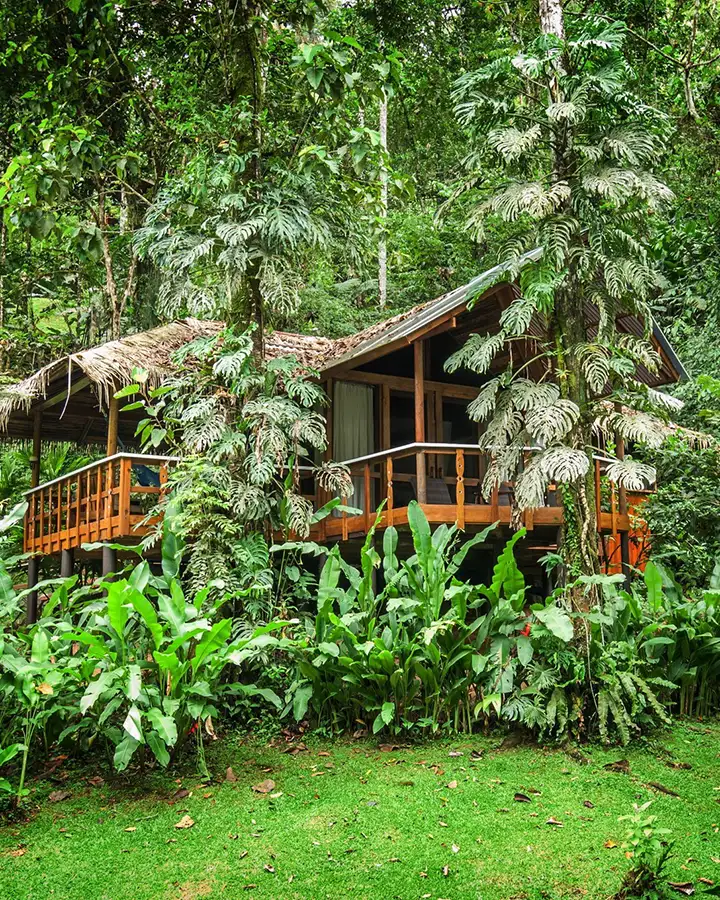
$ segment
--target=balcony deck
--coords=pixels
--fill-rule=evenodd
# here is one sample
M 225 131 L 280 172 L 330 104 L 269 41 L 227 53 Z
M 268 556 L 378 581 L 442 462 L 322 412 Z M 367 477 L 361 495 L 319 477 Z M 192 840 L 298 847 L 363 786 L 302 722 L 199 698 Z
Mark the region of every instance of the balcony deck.
M 326 518 L 313 528 L 312 536 L 316 540 L 348 540 L 364 536 L 375 522 L 375 509 L 385 500 L 378 528 L 407 525 L 408 494 L 417 499 L 431 524 L 456 523 L 462 528 L 481 527 L 495 522 L 511 525 L 513 484 L 507 481 L 493 491 L 488 501 L 481 497 L 481 486 L 491 455 L 475 446 L 438 443 L 413 443 L 345 462 L 354 481 L 355 496 L 345 503 L 363 507 L 362 515 L 343 514 Z M 643 501 L 646 492 L 630 495 L 608 482 L 603 491 L 603 473 L 609 460 L 597 454 L 594 461 L 597 502 L 596 512 L 599 534 L 617 535 L 634 531 L 632 510 Z M 544 506 L 522 513 L 522 523 L 529 533 L 544 526 L 557 527 L 563 523 L 563 511 L 554 485 L 550 485 L 546 493 Z M 319 491 L 312 497 L 319 505 L 331 498 Z M 406 500 L 397 502 L 401 485 Z M 466 473 L 472 463 L 474 474 L 471 478 Z
M 65 550 L 77 551 L 83 544 L 101 541 L 122 542 L 135 542 L 149 531 L 154 523 L 148 520 L 148 513 L 160 498 L 167 480 L 168 466 L 176 459 L 172 457 L 125 453 L 118 453 L 32 489 L 26 493 L 28 505 L 24 523 L 24 552 L 48 555 L 58 554 Z M 152 483 L 142 484 L 143 479 Z
M 481 484 L 491 456 L 476 445 L 413 443 L 345 462 L 354 481 L 355 496 L 344 502 L 362 507 L 361 515 L 342 514 L 328 516 L 312 528 L 311 537 L 318 542 L 363 539 L 375 521 L 377 508 L 385 501 L 378 528 L 407 526 L 409 499 L 417 499 L 431 524 L 454 523 L 469 531 L 497 522 L 508 527 L 512 520 L 512 482 L 498 486 L 487 501 L 481 497 Z M 24 526 L 24 552 L 51 555 L 80 550 L 85 544 L 97 542 L 135 543 L 157 523 L 147 517 L 164 492 L 170 465 L 177 461 L 175 457 L 118 453 L 30 490 L 26 495 L 28 503 Z M 598 532 L 603 535 L 631 534 L 635 527 L 633 510 L 645 497 L 625 494 L 603 479 L 604 457 L 595 457 Z M 522 513 L 522 523 L 529 532 L 538 531 L 552 544 L 557 527 L 563 523 L 563 511 L 552 484 L 546 492 L 545 506 Z M 332 498 L 315 484 L 305 492 L 317 508 Z

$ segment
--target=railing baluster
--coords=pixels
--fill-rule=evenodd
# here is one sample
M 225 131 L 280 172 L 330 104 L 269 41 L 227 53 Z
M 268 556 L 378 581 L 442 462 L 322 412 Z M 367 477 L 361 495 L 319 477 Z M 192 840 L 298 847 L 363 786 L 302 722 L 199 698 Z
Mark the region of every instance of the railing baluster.
M 465 492 L 464 479 L 465 461 L 464 450 L 460 449 L 456 451 L 456 495 L 457 517 L 457 523 L 459 528 L 464 529 L 465 525 Z
M 595 490 L 596 524 L 599 531 L 599 528 L 602 508 L 601 501 L 601 483 L 600 460 L 594 459 L 594 466 Z
M 347 512 L 344 508 L 341 514 L 342 537 L 343 541 L 348 541 L 348 529 Z M 343 496 L 342 501 L 342 505 L 347 506 L 349 498 Z

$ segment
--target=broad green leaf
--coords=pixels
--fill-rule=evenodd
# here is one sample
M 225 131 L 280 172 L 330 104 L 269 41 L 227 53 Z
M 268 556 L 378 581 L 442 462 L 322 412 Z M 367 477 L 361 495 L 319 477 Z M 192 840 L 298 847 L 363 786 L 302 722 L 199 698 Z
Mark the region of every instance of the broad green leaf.
M 128 678 L 127 695 L 130 700 L 134 702 L 140 695 L 142 688 L 142 677 L 140 667 L 139 665 L 130 665 L 128 668 Z
M 160 648 L 163 637 L 163 631 L 161 626 L 158 621 L 156 610 L 152 603 L 138 590 L 132 590 L 129 594 L 130 602 L 137 613 L 141 616 L 152 636 L 156 649 Z
M 646 565 L 643 576 L 647 591 L 647 597 L 650 608 L 653 612 L 657 612 L 662 606 L 664 598 L 663 583 L 662 575 L 653 561 L 649 560 Z
M 35 664 L 45 664 L 49 659 L 49 643 L 47 635 L 43 629 L 39 628 L 36 632 L 33 638 L 31 652 L 31 662 Z
M 92 707 L 100 696 L 111 687 L 113 683 L 121 673 L 123 669 L 116 669 L 108 671 L 104 671 L 93 681 L 88 686 L 83 696 L 80 701 L 80 710 L 83 715 Z
M 519 661 L 523 666 L 527 666 L 531 661 L 533 657 L 533 647 L 529 638 L 522 635 L 517 638 L 517 653 Z
M 380 715 L 385 725 L 390 725 L 394 718 L 395 712 L 395 702 L 384 702 L 382 706 Z
M 572 621 L 568 615 L 556 606 L 552 605 L 542 609 L 534 610 L 535 617 L 550 631 L 557 637 L 567 643 L 571 641 L 573 637 L 573 626 Z
M 128 620 L 129 612 L 127 606 L 128 598 L 126 594 L 127 582 L 123 580 L 115 582 L 106 582 L 105 587 L 107 594 L 107 598 L 108 614 L 111 625 L 119 637 L 123 636 L 125 626 Z
M 161 737 L 156 731 L 150 731 L 147 736 L 147 743 L 160 765 L 165 768 L 170 764 L 170 755 L 167 749 L 166 744 Z
M 160 736 L 167 746 L 172 746 L 176 743 L 178 736 L 176 724 L 172 717 L 164 714 L 160 709 L 153 707 L 147 711 L 146 715 L 155 730 Z
M 130 708 L 123 724 L 124 730 L 138 742 L 143 742 L 142 721 L 141 713 L 137 706 L 133 704 Z
M 120 742 L 116 745 L 113 761 L 116 771 L 120 772 L 125 770 L 130 762 L 138 746 L 140 746 L 140 742 L 127 733 Z
M 297 722 L 303 719 L 307 711 L 309 701 L 313 693 L 313 686 L 310 684 L 305 684 L 296 689 L 293 700 L 293 713 Z
M 408 506 L 407 512 L 408 520 L 416 553 L 421 566 L 425 566 L 428 562 L 432 545 L 432 536 L 430 527 L 426 516 L 418 502 L 413 499 Z
M 197 672 L 200 667 L 209 655 L 220 648 L 226 645 L 231 633 L 232 620 L 228 618 L 217 622 L 196 645 L 195 652 L 192 662 L 193 671 Z
M 526 535 L 526 529 L 520 528 L 505 545 L 494 568 L 491 589 L 495 597 L 499 598 L 503 594 L 508 599 L 523 592 L 524 597 L 525 583 L 524 577 L 518 567 L 514 557 L 514 545 Z

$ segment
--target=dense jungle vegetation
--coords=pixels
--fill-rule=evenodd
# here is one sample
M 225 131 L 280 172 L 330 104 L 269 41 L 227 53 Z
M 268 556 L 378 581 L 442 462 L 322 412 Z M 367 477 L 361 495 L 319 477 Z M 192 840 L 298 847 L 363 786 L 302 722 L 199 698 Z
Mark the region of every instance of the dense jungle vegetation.
M 28 802 L 32 775 L 54 750 L 142 776 L 192 762 L 209 779 L 206 744 L 236 726 L 295 741 L 309 733 L 402 740 L 506 728 L 547 744 L 576 740 L 625 745 L 678 717 L 715 716 L 720 692 L 720 356 L 720 170 L 720 10 L 713 0 L 519 0 L 515 2 L 232 0 L 145 2 L 85 0 L 16 1 L 0 10 L 0 364 L 6 385 L 60 356 L 185 316 L 225 321 L 220 334 L 196 340 L 176 354 L 176 373 L 159 388 L 147 390 L 142 375 L 117 395 L 143 414 L 143 445 L 177 454 L 161 524 L 148 539 L 162 547 L 161 568 L 138 557 L 108 579 L 46 574 L 40 620 L 25 627 L 18 530 L 30 448 L 6 442 L 0 457 L 0 797 L 16 810 Z M 432 530 L 419 504 L 407 507 L 412 550 L 404 552 L 394 527 L 371 531 L 356 563 L 310 540 L 311 525 L 346 508 L 338 498 L 315 510 L 301 492 L 300 463 L 311 469 L 328 496 L 347 496 L 351 477 L 344 466 L 318 460 L 326 445 L 325 396 L 314 375 L 292 359 L 264 359 L 264 336 L 272 329 L 340 337 L 449 291 L 496 264 L 520 286 L 495 335 L 473 335 L 445 366 L 486 375 L 497 357 L 543 322 L 537 353 L 552 378 L 509 370 L 489 377 L 468 409 L 494 459 L 485 486 L 514 479 L 517 510 L 539 507 L 549 483 L 557 483 L 566 520 L 547 597 L 528 584 L 513 555 L 523 529 L 509 537 L 483 585 L 460 577 L 464 560 L 494 529 L 470 536 L 450 524 Z M 654 554 L 641 573 L 601 574 L 591 450 L 599 433 L 609 456 L 605 478 L 629 489 L 660 485 L 646 507 Z M 617 897 L 661 897 L 669 848 L 642 805 L 631 818 L 624 850 L 630 863 Z M 690 376 L 666 391 L 650 391 L 636 375 L 660 364 L 648 337 L 618 333 L 622 313 L 662 325 Z M 44 455 L 42 479 L 79 468 L 87 450 L 67 443 Z M 656 425 L 671 418 L 684 427 L 669 439 Z M 589 334 L 586 307 L 597 310 L 598 329 Z

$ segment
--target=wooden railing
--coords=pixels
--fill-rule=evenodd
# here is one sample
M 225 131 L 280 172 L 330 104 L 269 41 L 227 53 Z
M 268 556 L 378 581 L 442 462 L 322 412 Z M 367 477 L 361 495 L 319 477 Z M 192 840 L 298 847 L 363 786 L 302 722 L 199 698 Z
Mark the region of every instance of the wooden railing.
M 410 499 L 417 499 L 431 523 L 457 523 L 462 529 L 467 525 L 483 525 L 495 522 L 509 524 L 512 518 L 513 482 L 506 482 L 495 487 L 488 498 L 482 496 L 482 485 L 491 461 L 491 454 L 475 445 L 459 445 L 440 443 L 414 443 L 346 461 L 354 483 L 354 497 L 343 499 L 345 505 L 362 507 L 362 515 L 343 514 L 326 518 L 315 528 L 316 538 L 339 537 L 344 540 L 368 531 L 375 519 L 375 510 L 385 501 L 380 526 L 407 524 L 407 507 Z M 632 530 L 625 492 L 602 478 L 609 459 L 597 454 L 595 461 L 598 530 L 611 535 Z M 537 526 L 560 525 L 563 521 L 563 509 L 555 487 L 552 483 L 546 490 L 544 506 L 522 513 L 522 523 L 530 532 Z M 317 504 L 327 502 L 330 498 L 317 488 Z M 528 462 L 534 448 L 528 448 L 524 457 Z
M 89 542 L 136 539 L 147 532 L 152 523 L 146 522 L 148 513 L 157 502 L 167 480 L 168 466 L 176 460 L 171 457 L 122 453 L 95 462 L 25 493 L 29 505 L 25 516 L 24 551 L 55 555 L 63 550 L 74 550 Z

